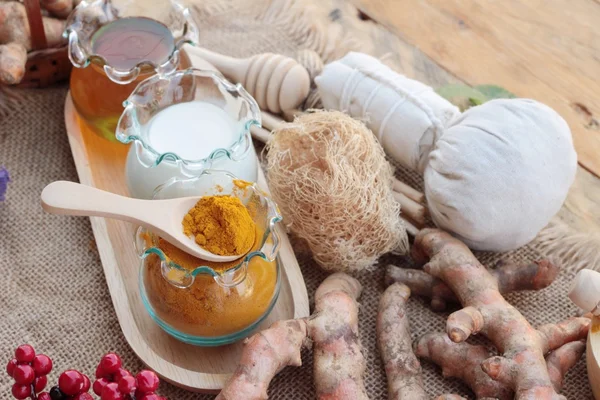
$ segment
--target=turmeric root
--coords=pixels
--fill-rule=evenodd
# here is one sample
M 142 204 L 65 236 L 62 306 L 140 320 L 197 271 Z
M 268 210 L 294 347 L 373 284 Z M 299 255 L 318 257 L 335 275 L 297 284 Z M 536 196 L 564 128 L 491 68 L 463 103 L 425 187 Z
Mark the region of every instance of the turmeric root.
M 307 321 L 304 319 L 275 322 L 270 328 L 256 334 L 246 341 L 242 356 L 237 368 L 229 381 L 215 400 L 232 400 L 241 398 L 248 399 L 267 399 L 267 388 L 272 379 L 280 370 L 289 365 L 294 366 L 301 366 L 301 357 L 300 353 L 307 336 Z
M 496 398 L 500 400 L 508 400 L 513 398 L 513 391 L 507 386 L 490 378 L 481 368 L 481 363 L 493 355 L 485 346 L 473 345 L 466 343 L 453 343 L 445 333 L 431 333 L 423 336 L 415 343 L 414 350 L 417 356 L 431 361 L 440 366 L 444 377 L 452 377 L 461 379 L 470 387 L 478 399 L 485 398 Z
M 24 5 L 18 2 L 7 2 L 5 3 L 0 3 L 0 44 L 7 44 L 12 42 L 20 44 L 26 47 L 27 51 L 31 49 L 29 29 L 25 7 Z
M 567 343 L 550 353 L 546 358 L 546 362 L 551 381 L 553 382 L 555 390 L 559 392 L 562 390 L 564 378 L 569 369 L 573 367 L 577 363 L 584 353 L 586 348 L 586 344 L 584 340 L 580 340 Z
M 444 395 L 439 396 L 434 400 L 465 400 L 465 398 L 461 396 L 453 394 L 446 394 Z
M 301 366 L 300 352 L 310 337 L 314 344 L 314 369 L 317 398 L 325 400 L 368 400 L 363 379 L 365 364 L 358 335 L 358 308 L 356 300 L 360 295 L 362 288 L 357 280 L 343 273 L 337 273 L 327 277 L 315 292 L 315 313 L 308 319 L 289 320 L 276 322 L 269 328 L 252 336 L 246 342 L 241 359 L 235 372 L 215 400 L 260 400 L 267 399 L 267 388 L 274 375 L 286 366 Z
M 453 343 L 445 333 L 431 333 L 423 336 L 415 344 L 415 353 L 418 357 L 427 359 L 440 366 L 444 377 L 452 377 L 461 379 L 470 387 L 478 399 L 493 398 L 500 400 L 511 400 L 514 395 L 512 390 L 507 385 L 493 380 L 485 373 L 481 367 L 482 362 L 489 358 L 491 354 L 485 346 L 473 345 L 466 343 Z M 569 369 L 573 367 L 582 356 L 585 349 L 585 341 L 573 341 L 565 344 L 549 354 L 546 359 L 546 363 L 549 375 L 556 391 L 561 392 L 564 377 Z
M 410 295 L 410 290 L 405 284 L 397 283 L 387 288 L 380 300 L 377 321 L 377 331 L 379 350 L 384 363 L 388 384 L 388 399 L 393 400 L 426 400 L 428 397 L 424 388 L 420 363 L 413 352 L 409 324 L 406 309 L 406 303 Z M 437 398 L 446 400 L 463 399 L 456 395 L 445 395 Z
M 73 8 L 73 0 L 40 0 L 41 6 L 47 10 L 54 16 L 60 18 L 64 18 L 68 17 Z
M 358 334 L 358 305 L 357 300 L 363 288 L 357 280 L 343 273 L 335 273 L 326 278 L 316 291 L 315 296 L 315 311 L 314 316 L 309 323 L 309 334 L 314 343 L 313 347 L 315 386 L 317 394 L 317 399 L 330 400 L 368 400 L 363 378 L 366 364 Z
M 10 44 L 0 45 L 0 83 L 11 85 L 19 83 L 23 77 L 25 72 L 25 66 L 27 59 L 27 51 L 23 45 L 16 43 L 8 43 Z
M 0 44 L 15 43 L 23 45 L 28 51 L 32 50 L 32 46 L 30 32 L 25 6 L 19 2 L 14 1 L 12 2 L 0 3 Z M 43 17 L 43 24 L 49 48 L 59 45 L 65 41 L 62 36 L 65 26 L 65 21 L 47 17 Z
M 519 265 L 509 260 L 501 260 L 494 269 L 488 270 L 493 279 L 497 282 L 499 293 L 504 294 L 515 291 L 532 290 L 540 290 L 550 285 L 558 275 L 560 269 L 545 258 L 528 264 Z M 444 310 L 448 302 L 453 303 L 459 302 L 457 298 L 444 282 L 420 270 L 414 269 L 404 269 L 389 264 L 386 269 L 386 284 L 389 285 L 394 282 L 400 282 L 406 284 L 415 295 L 431 298 L 431 308 L 438 311 Z
M 471 334 L 482 333 L 489 339 L 503 356 L 496 356 L 484 360 L 481 365 L 484 372 L 494 380 L 507 386 L 514 391 L 516 399 L 566 399 L 557 393 L 549 374 L 544 357 L 546 351 L 556 349 L 571 341 L 579 340 L 587 335 L 587 331 L 576 318 L 552 327 L 548 326 L 535 330 L 521 314 L 503 298 L 498 289 L 497 281 L 479 262 L 466 246 L 457 239 L 442 231 L 434 229 L 425 229 L 417 235 L 412 253 L 414 259 L 419 262 L 427 262 L 424 271 L 441 280 L 451 289 L 460 301 L 464 308 L 451 314 L 447 321 L 447 334 L 454 343 L 464 342 Z
M 377 327 L 378 345 L 385 369 L 388 382 L 388 399 L 408 399 L 415 400 L 428 399 L 424 388 L 420 363 L 413 352 L 408 317 L 406 310 L 406 303 L 412 291 L 404 284 L 397 283 L 388 287 L 380 299 L 377 321 Z

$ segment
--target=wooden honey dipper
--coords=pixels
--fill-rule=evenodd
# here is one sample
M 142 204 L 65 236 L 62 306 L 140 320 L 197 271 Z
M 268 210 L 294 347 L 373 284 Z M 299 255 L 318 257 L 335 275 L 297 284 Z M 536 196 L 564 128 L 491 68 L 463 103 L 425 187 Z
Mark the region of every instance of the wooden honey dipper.
M 294 59 L 281 55 L 270 53 L 265 53 L 242 59 L 238 59 L 213 52 L 203 48 L 190 46 L 185 50 L 203 59 L 215 66 L 221 73 L 229 79 L 242 84 L 249 93 L 255 98 L 261 109 L 276 113 L 297 108 L 306 98 L 310 89 L 310 79 L 308 71 Z

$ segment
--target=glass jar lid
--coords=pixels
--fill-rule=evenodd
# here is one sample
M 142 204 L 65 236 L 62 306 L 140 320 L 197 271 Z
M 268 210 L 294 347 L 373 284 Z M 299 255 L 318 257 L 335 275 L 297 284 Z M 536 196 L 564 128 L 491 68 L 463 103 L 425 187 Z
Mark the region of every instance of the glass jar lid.
M 116 83 L 125 84 L 134 81 L 143 70 L 154 70 L 161 76 L 174 72 L 179 63 L 179 50 L 184 43 L 196 44 L 198 40 L 198 30 L 188 9 L 174 0 L 161 0 L 152 2 L 152 7 L 144 6 L 142 2 L 134 2 L 119 0 L 98 0 L 90 1 L 84 0 L 75 9 L 68 18 L 64 35 L 68 40 L 68 56 L 75 67 L 84 68 L 93 62 L 103 67 L 107 76 Z

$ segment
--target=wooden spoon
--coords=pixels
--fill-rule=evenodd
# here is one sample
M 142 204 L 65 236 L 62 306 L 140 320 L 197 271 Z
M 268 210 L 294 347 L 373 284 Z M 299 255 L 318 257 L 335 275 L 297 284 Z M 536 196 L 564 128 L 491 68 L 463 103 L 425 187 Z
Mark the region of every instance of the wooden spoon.
M 82 216 L 95 216 L 116 219 L 140 225 L 158 235 L 183 251 L 205 260 L 215 262 L 228 262 L 238 259 L 250 249 L 239 255 L 223 256 L 214 254 L 196 244 L 194 240 L 183 233 L 182 222 L 183 218 L 202 196 L 179 198 L 164 200 L 143 200 L 126 197 L 74 182 L 62 181 L 56 181 L 45 187 L 41 194 L 42 206 L 44 210 L 52 214 Z

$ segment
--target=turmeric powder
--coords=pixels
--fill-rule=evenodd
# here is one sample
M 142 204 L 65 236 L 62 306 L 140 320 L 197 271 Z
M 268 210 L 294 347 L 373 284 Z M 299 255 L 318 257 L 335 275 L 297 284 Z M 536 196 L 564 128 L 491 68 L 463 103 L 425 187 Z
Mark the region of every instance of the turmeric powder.
M 219 255 L 241 255 L 247 252 L 254 243 L 256 226 L 244 204 L 236 197 L 226 195 L 220 196 L 203 196 L 196 204 L 184 217 L 182 222 L 184 233 L 189 236 L 193 235 L 196 243 L 212 253 Z
M 227 289 L 220 286 L 212 276 L 203 274 L 197 275 L 192 285 L 184 289 L 176 287 L 166 280 L 163 274 L 160 258 L 155 254 L 151 254 L 143 260 L 145 266 L 143 276 L 145 290 L 153 310 L 159 318 L 172 327 L 185 334 L 204 337 L 215 337 L 235 333 L 248 327 L 261 318 L 269 309 L 277 293 L 277 262 L 270 262 L 256 256 L 249 261 L 246 279 L 235 288 Z M 187 270 L 192 270 L 201 265 L 210 267 L 219 273 L 236 265 L 236 261 L 227 263 L 216 263 L 198 259 L 184 252 L 159 237 L 155 243 L 171 261 Z M 257 231 L 255 237 L 261 237 L 263 232 Z M 261 246 L 259 241 L 254 247 Z
M 245 191 L 248 187 L 252 185 L 252 183 L 241 179 L 234 179 L 233 182 L 234 186 L 234 190 L 243 190 Z

